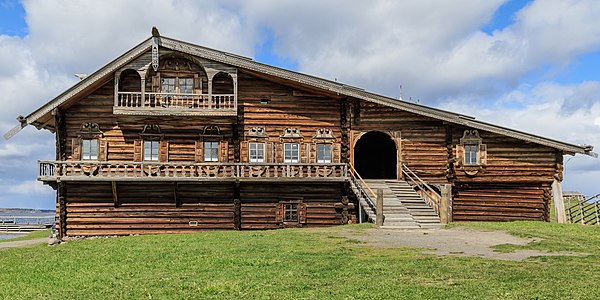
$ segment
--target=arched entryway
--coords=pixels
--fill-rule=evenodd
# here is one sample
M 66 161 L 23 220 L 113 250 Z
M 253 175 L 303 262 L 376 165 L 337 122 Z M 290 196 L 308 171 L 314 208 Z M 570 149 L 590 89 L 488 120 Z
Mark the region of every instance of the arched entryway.
M 354 150 L 354 165 L 358 173 L 365 179 L 397 179 L 397 152 L 395 143 L 389 135 L 381 132 L 373 131 L 362 135 L 355 145 Z

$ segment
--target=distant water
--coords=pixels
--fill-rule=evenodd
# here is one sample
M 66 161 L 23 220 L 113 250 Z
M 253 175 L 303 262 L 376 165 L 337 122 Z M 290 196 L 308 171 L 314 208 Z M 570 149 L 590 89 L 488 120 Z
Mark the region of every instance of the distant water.
M 50 223 L 54 222 L 55 214 L 51 212 L 0 212 L 0 220 L 8 221 L 12 221 L 14 219 L 9 217 L 15 217 L 16 224 L 35 224 L 42 223 L 40 224 Z
M 0 240 L 5 240 L 18 237 L 25 235 L 23 234 L 1 234 L 0 232 Z

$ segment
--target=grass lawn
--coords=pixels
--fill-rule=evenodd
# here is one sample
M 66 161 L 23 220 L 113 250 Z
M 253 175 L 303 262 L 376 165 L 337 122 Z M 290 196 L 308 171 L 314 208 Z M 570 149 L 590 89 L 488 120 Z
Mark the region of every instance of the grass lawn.
M 51 232 L 51 229 L 48 229 L 46 230 L 33 231 L 26 235 L 13 238 L 6 240 L 0 240 L 0 243 L 5 242 L 20 241 L 25 240 L 29 240 L 41 238 L 48 238 Z
M 29 248 L 0 250 L 0 299 L 188 299 L 192 298 L 313 299 L 331 298 L 340 299 L 594 299 L 600 298 L 600 227 L 528 222 L 509 223 L 477 223 L 468 225 L 476 228 L 505 230 L 518 235 L 542 237 L 544 241 L 517 248 L 587 252 L 590 256 L 568 257 L 545 257 L 529 262 L 502 261 L 472 258 L 427 255 L 412 249 L 380 249 L 365 247 L 354 240 L 341 237 L 336 233 L 340 228 L 316 229 L 290 229 L 270 231 L 223 231 L 184 235 L 164 235 L 103 238 L 73 242 L 51 247 L 45 245 Z M 368 225 L 361 224 L 344 227 L 358 233 L 367 229 Z M 509 246 L 499 246 L 501 251 L 511 251 Z

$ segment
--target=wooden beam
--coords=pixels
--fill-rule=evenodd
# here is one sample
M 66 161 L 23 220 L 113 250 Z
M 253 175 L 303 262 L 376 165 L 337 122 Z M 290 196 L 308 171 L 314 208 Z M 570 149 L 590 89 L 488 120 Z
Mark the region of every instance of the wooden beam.
M 113 199 L 114 207 L 118 207 L 118 198 L 117 189 L 117 185 L 116 181 L 111 181 L 112 191 L 112 195 Z

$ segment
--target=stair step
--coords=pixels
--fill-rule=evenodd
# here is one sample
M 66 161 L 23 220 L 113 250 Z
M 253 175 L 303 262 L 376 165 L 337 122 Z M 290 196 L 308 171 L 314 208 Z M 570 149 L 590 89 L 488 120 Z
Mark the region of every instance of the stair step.
M 382 229 L 419 229 L 422 228 L 418 225 L 385 225 L 380 227 Z

